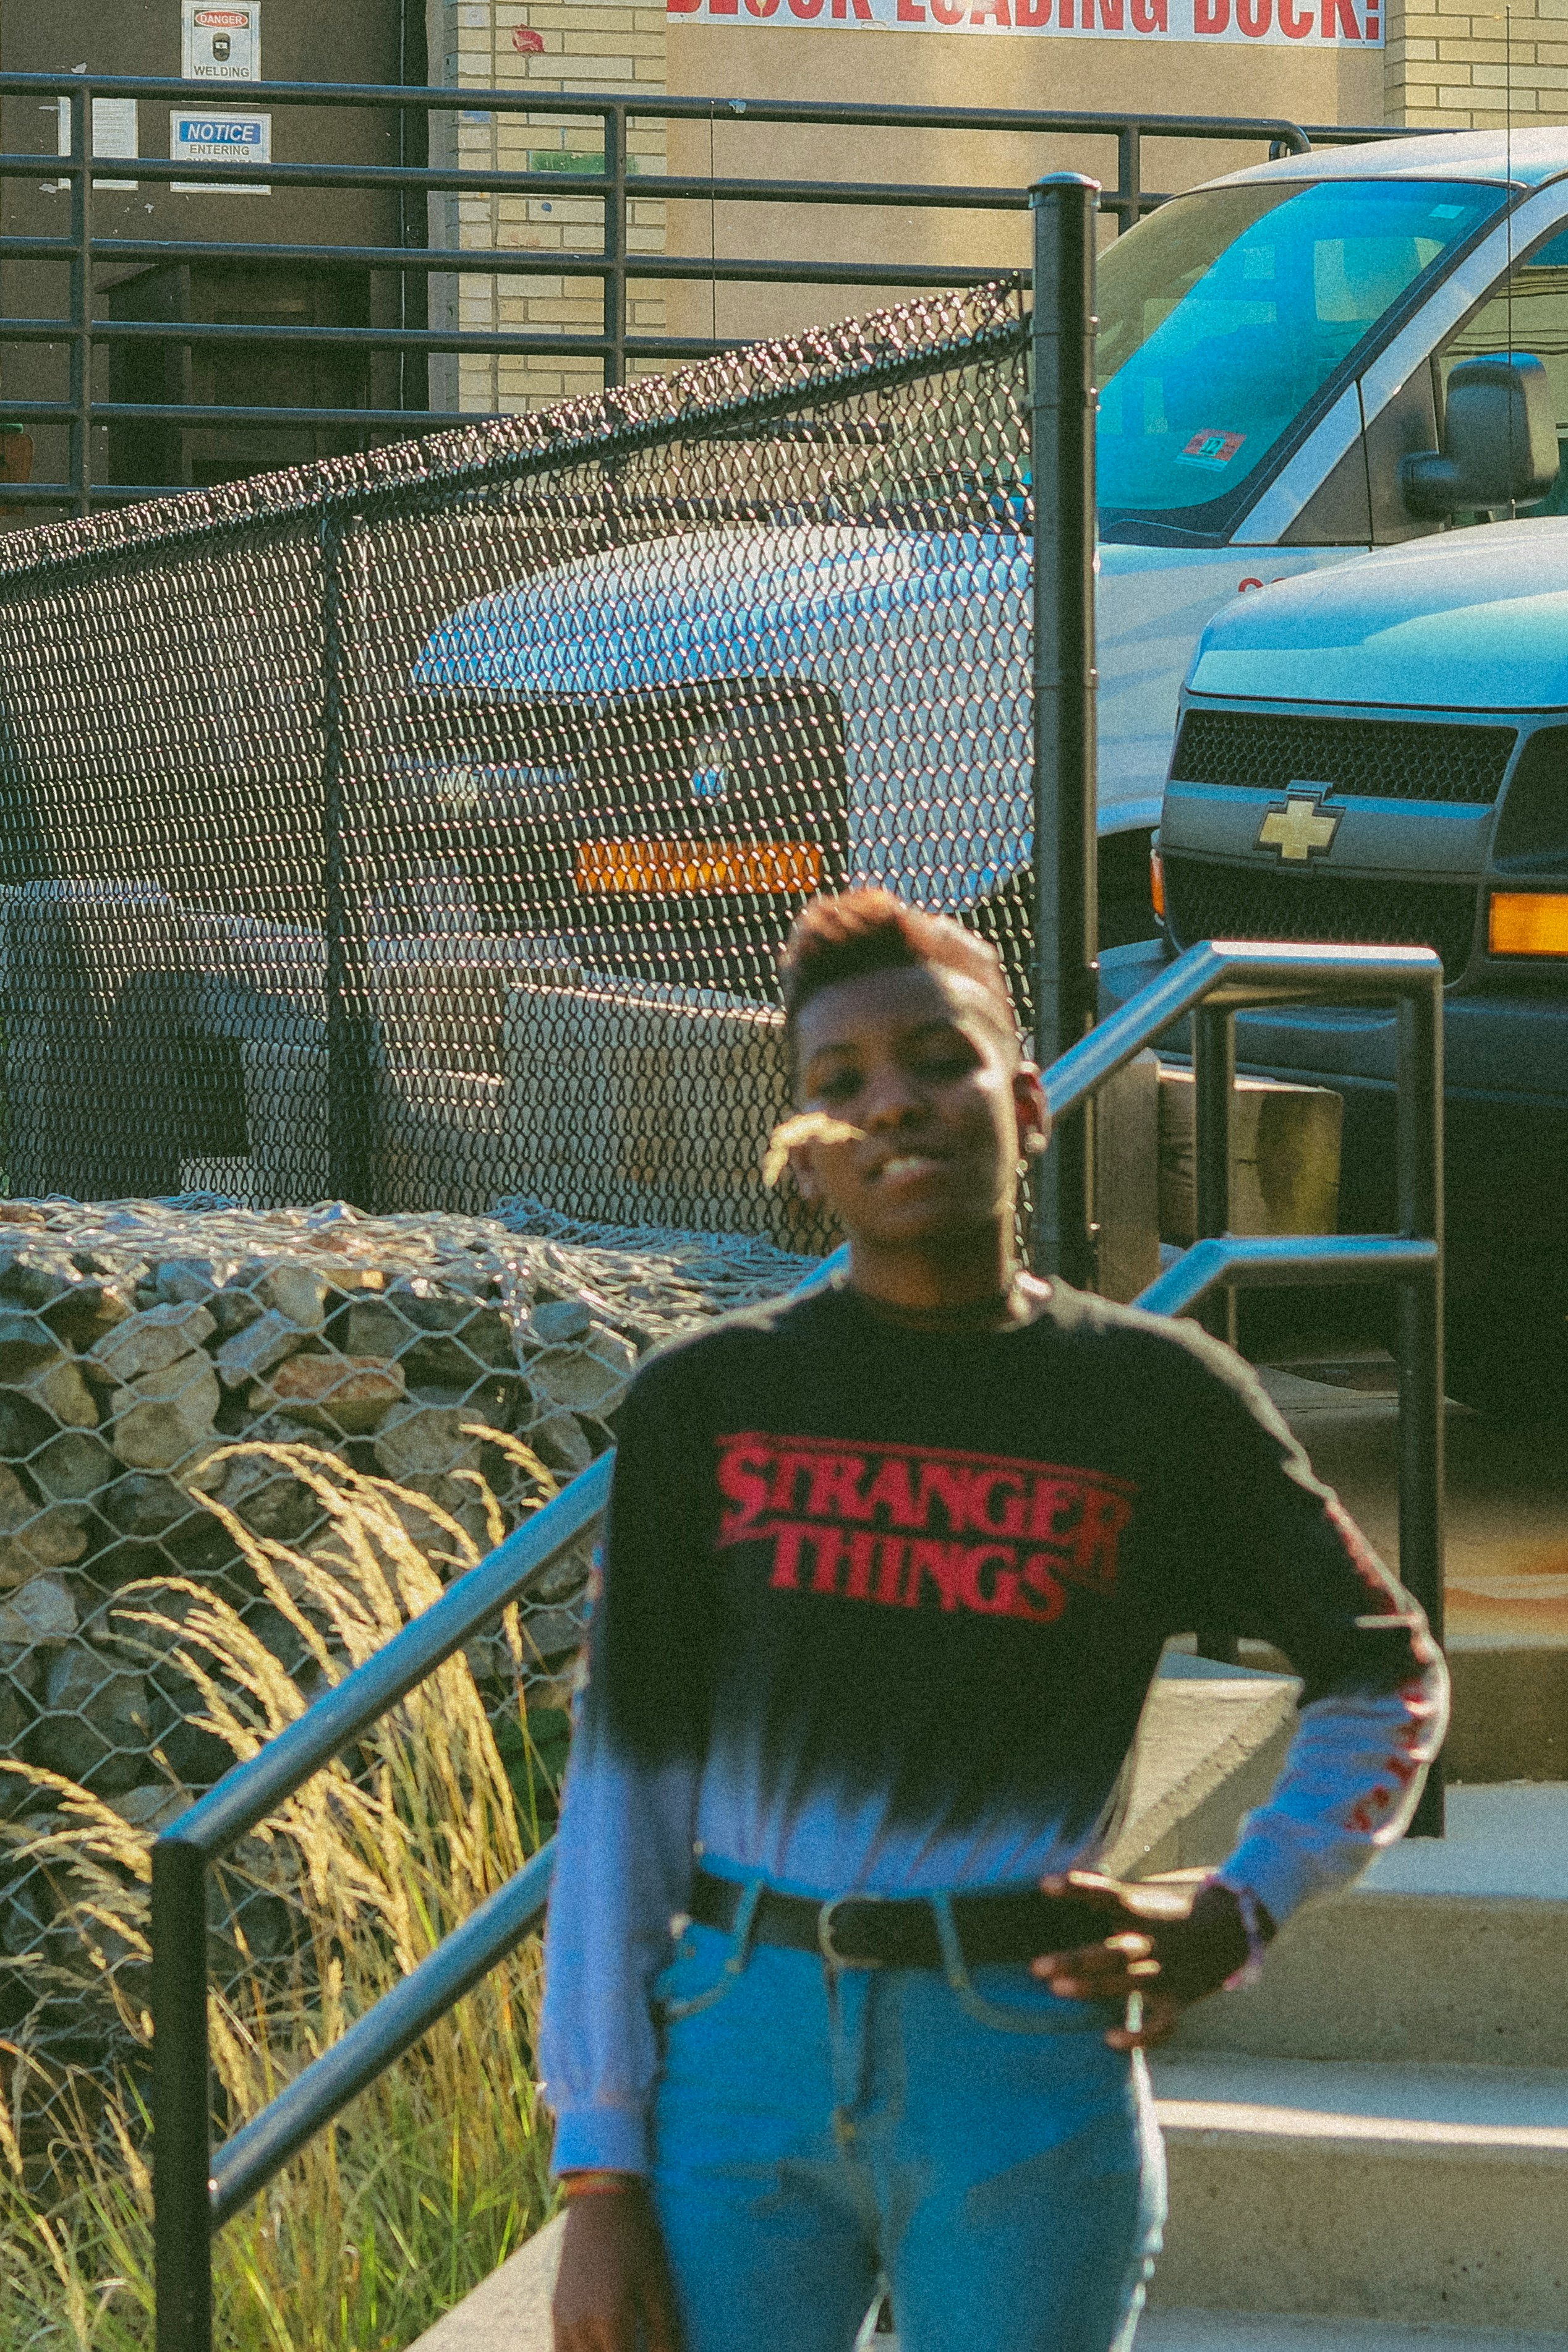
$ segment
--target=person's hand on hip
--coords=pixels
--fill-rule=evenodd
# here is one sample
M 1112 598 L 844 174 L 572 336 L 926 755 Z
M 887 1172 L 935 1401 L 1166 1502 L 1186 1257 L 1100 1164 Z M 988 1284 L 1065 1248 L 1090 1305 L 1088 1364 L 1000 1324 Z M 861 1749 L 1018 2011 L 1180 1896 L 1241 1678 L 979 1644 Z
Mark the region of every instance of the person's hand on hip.
M 1108 2030 L 1105 2039 L 1113 2049 L 1131 2050 L 1155 2046 L 1169 2038 L 1185 2008 L 1222 1988 L 1252 1957 L 1252 1943 L 1238 1898 L 1228 1886 L 1210 1881 L 1194 1890 L 1120 1882 L 1099 1874 L 1077 1871 L 1042 1880 L 1042 1890 L 1098 1910 L 1105 1925 L 1104 1939 L 1068 1950 L 1039 1955 L 1031 1963 L 1032 1973 L 1062 1998 L 1129 2003 L 1128 2022 Z M 1273 1927 L 1258 1906 L 1265 1935 Z

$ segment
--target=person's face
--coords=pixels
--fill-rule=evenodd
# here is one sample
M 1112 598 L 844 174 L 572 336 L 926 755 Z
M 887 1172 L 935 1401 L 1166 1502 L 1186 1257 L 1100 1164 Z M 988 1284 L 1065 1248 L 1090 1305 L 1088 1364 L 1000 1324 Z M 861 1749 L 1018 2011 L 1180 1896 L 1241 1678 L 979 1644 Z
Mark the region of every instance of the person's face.
M 918 1249 L 1012 1217 L 1020 1150 L 1042 1145 L 1048 1123 L 1037 1069 L 1023 1061 L 996 1003 L 981 983 L 945 968 L 910 967 L 875 972 L 825 989 L 805 1003 L 795 1026 L 801 1103 L 863 1130 L 859 1142 L 806 1146 L 795 1161 L 803 1191 L 827 1202 L 851 1238 L 883 1248 Z

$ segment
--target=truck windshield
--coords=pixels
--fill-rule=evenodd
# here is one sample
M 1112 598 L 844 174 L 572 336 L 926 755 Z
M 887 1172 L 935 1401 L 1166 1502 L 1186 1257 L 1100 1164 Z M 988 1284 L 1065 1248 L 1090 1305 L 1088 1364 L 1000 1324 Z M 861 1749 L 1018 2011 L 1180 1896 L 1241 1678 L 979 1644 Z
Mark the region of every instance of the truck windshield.
M 1097 445 L 1101 513 L 1204 529 L 1215 502 L 1227 498 L 1267 459 L 1331 378 L 1417 279 L 1436 269 L 1505 198 L 1501 189 L 1479 184 L 1373 180 L 1248 184 L 1199 192 L 1167 204 L 1105 252 L 1099 268 L 1097 367 L 1102 397 Z

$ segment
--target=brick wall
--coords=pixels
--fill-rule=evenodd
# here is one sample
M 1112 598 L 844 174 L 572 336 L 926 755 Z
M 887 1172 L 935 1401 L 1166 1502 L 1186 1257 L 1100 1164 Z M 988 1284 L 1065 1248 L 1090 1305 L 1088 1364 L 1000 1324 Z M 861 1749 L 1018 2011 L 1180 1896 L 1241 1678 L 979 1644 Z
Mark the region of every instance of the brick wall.
M 551 91 L 665 93 L 666 15 L 661 0 L 613 5 L 613 0 L 431 0 L 429 25 L 431 79 L 451 88 L 538 88 L 542 100 Z M 433 125 L 432 161 L 456 155 L 473 167 L 547 170 L 559 173 L 560 193 L 545 196 L 437 196 L 431 204 L 431 243 L 494 249 L 597 251 L 604 211 L 598 199 L 573 194 L 573 167 L 598 169 L 602 128 L 594 119 L 552 120 L 543 106 L 537 114 L 464 115 Z M 604 320 L 599 281 L 568 277 L 468 275 L 432 280 L 432 324 L 459 320 L 465 327 L 597 333 Z M 601 387 L 602 367 L 597 358 L 463 355 L 431 361 L 431 404 L 485 413 L 516 413 Z M 664 170 L 665 137 L 662 124 L 642 124 L 630 130 L 627 156 L 635 172 L 653 179 Z M 629 243 L 633 252 L 663 250 L 665 205 L 642 197 L 630 205 Z M 633 288 L 627 323 L 635 331 L 654 331 L 664 323 L 658 295 Z
M 1568 121 L 1568 0 L 1523 0 L 1505 15 L 1503 0 L 1489 13 L 1429 0 L 1412 0 L 1412 5 L 1390 8 L 1385 57 L 1387 118 L 1391 123 L 1448 129 L 1500 129 L 1510 117 L 1516 127 L 1531 127 Z

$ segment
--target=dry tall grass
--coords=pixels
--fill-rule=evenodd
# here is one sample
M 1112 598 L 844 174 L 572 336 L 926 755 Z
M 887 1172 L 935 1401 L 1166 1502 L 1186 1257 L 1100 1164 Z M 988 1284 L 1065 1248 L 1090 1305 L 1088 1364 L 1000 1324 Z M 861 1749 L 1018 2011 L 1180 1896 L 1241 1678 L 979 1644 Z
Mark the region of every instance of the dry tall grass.
M 235 2130 L 516 1870 L 537 1836 L 538 1808 L 515 1791 L 468 1664 L 458 1655 L 404 1702 L 361 1749 L 317 1776 L 231 1858 L 214 1914 L 212 2040 L 220 2131 Z M 530 2071 L 538 1958 L 526 1949 L 474 1992 L 221 2234 L 216 2250 L 217 2340 L 230 2352 L 398 2352 L 538 2225 L 549 2210 L 546 2151 Z M 13 1824 L 49 1870 L 59 1910 L 37 1971 L 40 2000 L 64 1979 L 95 1983 L 116 2063 L 106 2095 L 103 2064 L 42 2077 L 22 2032 L 6 2047 L 11 2098 L 0 2102 L 0 2346 L 142 2352 L 152 2338 L 151 2195 L 139 2082 L 145 2082 L 148 1837 L 83 1788 L 16 1765 L 53 1800 L 45 1822 Z M 426 1501 L 301 1447 L 269 1450 L 311 1487 L 327 1516 L 327 1533 L 301 1550 L 258 1539 L 220 1508 L 266 1599 L 289 1626 L 308 1667 L 291 1675 L 229 1601 L 192 1582 L 127 1588 L 123 1636 L 173 1660 L 202 1692 L 205 1725 L 246 1759 L 303 1711 L 300 1682 L 332 1683 L 374 1652 L 444 1589 L 437 1565 L 471 1566 L 480 1549 L 456 1521 Z M 547 1473 L 520 1447 L 515 1463 L 539 1501 L 552 1488 Z M 527 1638 L 513 1612 L 502 1635 L 520 1664 Z M 499 1508 L 484 1489 L 491 1541 L 502 1533 Z

